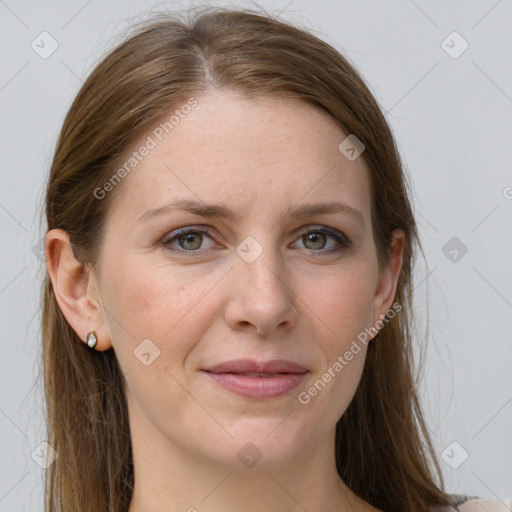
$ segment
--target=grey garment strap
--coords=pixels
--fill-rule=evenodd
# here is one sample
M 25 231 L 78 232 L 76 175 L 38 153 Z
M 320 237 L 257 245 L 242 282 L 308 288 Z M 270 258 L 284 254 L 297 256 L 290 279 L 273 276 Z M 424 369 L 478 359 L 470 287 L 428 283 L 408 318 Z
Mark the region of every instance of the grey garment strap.
M 460 505 L 470 500 L 475 499 L 480 499 L 480 497 L 476 496 L 460 495 L 454 494 L 450 494 L 451 497 L 456 510 L 459 511 L 458 505 Z

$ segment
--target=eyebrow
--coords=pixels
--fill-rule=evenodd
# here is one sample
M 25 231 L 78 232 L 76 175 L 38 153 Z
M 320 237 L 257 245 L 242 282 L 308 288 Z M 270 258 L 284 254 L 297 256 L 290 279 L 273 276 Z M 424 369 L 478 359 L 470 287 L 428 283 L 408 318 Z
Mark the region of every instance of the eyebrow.
M 145 222 L 153 218 L 165 215 L 174 211 L 187 211 L 193 214 L 207 218 L 214 217 L 235 221 L 239 220 L 235 212 L 227 206 L 220 204 L 208 204 L 198 201 L 186 199 L 171 202 L 162 206 L 146 211 L 136 222 L 136 224 Z M 284 215 L 294 219 L 299 219 L 310 216 L 337 213 L 343 213 L 351 215 L 364 225 L 364 217 L 360 211 L 346 204 L 336 201 L 331 202 L 314 204 L 310 203 L 301 205 L 290 208 Z

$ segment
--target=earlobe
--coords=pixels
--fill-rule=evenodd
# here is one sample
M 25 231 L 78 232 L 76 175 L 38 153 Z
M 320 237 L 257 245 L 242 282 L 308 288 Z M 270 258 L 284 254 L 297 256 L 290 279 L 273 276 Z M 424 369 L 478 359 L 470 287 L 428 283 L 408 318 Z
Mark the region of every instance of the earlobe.
M 386 267 L 381 270 L 379 277 L 379 281 L 374 299 L 374 324 L 379 319 L 386 315 L 392 305 L 393 300 L 395 296 L 398 280 L 402 266 L 402 260 L 405 241 L 405 236 L 403 230 L 397 229 L 393 233 L 389 257 Z
M 89 271 L 76 259 L 71 246 L 67 232 L 61 229 L 52 229 L 46 234 L 45 245 L 46 266 L 58 305 L 66 319 L 82 341 L 87 344 L 87 335 L 94 330 L 97 337 L 97 342 L 94 347 L 97 350 L 105 350 L 111 347 L 110 336 L 106 324 L 94 275 Z

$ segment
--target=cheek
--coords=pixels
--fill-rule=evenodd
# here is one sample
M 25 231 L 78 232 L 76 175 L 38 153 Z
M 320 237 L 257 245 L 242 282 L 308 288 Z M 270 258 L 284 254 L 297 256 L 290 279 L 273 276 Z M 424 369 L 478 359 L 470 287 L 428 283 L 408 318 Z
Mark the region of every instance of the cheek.
M 352 328 L 346 333 L 339 332 L 336 342 L 324 347 L 326 359 L 325 363 L 299 392 L 296 407 L 299 412 L 311 418 L 322 418 L 322 422 L 316 427 L 325 433 L 329 431 L 346 411 L 352 400 L 359 384 L 363 370 L 367 351 L 367 345 L 358 341 Z
M 337 272 L 326 275 L 318 275 L 313 279 L 307 279 L 302 281 L 300 294 L 302 299 L 315 315 L 317 323 L 324 324 L 328 334 L 327 339 L 332 341 L 332 349 L 341 350 L 346 343 L 350 344 L 351 340 L 371 324 L 375 287 L 373 272 L 367 267 L 360 266 L 360 268 L 341 269 Z
M 188 403 L 188 394 L 183 385 L 186 381 L 184 362 L 189 354 L 203 337 L 205 332 L 213 321 L 212 316 L 214 309 L 208 302 L 208 291 L 212 286 L 211 279 L 193 279 L 185 272 L 171 270 L 169 265 L 147 265 L 142 256 L 138 261 L 117 261 L 105 284 L 105 291 L 109 298 L 112 320 L 109 321 L 115 353 L 126 378 L 128 396 L 134 410 L 141 410 L 156 424 L 166 407 L 162 404 Z
M 371 324 L 376 275 L 371 265 L 362 264 L 341 267 L 329 275 L 317 275 L 312 286 L 312 279 L 302 280 L 302 296 L 306 305 L 312 310 L 307 314 L 317 326 L 317 340 L 323 354 L 323 361 L 315 377 L 304 391 L 303 399 L 301 407 L 305 407 L 309 414 L 319 414 L 330 417 L 325 424 L 330 425 L 336 422 L 349 405 L 357 388 L 363 369 L 368 345 L 358 338 Z M 315 291 L 306 295 L 307 289 Z
M 161 335 L 160 328 L 170 328 L 176 321 L 183 309 L 187 307 L 187 295 L 191 301 L 190 294 L 181 293 L 185 290 L 185 284 L 179 272 L 170 273 L 164 266 L 155 267 L 144 261 L 144 256 L 118 260 L 109 277 L 108 294 L 114 304 L 120 321 L 125 322 L 127 328 L 135 337 L 155 335 Z
M 190 276 L 186 269 L 178 270 L 165 263 L 149 264 L 145 260 L 147 256 L 116 261 L 112 268 L 105 287 L 108 298 L 109 312 L 113 318 L 110 322 L 114 347 L 119 358 L 123 358 L 131 368 L 133 364 L 132 358 L 134 349 L 144 340 L 149 339 L 159 348 L 162 357 L 171 352 L 173 365 L 177 364 L 183 360 L 213 320 L 214 308 L 208 305 L 208 292 L 212 286 L 212 277 L 204 276 L 200 279 Z

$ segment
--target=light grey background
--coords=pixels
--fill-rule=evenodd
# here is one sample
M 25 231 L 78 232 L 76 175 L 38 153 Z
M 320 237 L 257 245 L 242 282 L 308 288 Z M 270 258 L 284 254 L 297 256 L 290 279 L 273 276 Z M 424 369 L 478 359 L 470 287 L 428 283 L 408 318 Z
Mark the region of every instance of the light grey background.
M 414 188 L 415 206 L 426 255 L 426 264 L 418 265 L 416 294 L 421 332 L 429 331 L 421 388 L 428 419 L 449 491 L 489 497 L 512 503 L 512 342 L 511 338 L 512 300 L 512 72 L 512 1 L 504 0 L 443 2 L 422 0 L 358 1 L 266 0 L 259 3 L 272 13 L 307 27 L 345 53 L 368 81 L 393 128 Z M 33 251 L 46 229 L 37 223 L 44 185 L 60 125 L 84 77 L 127 26 L 148 10 L 178 9 L 191 3 L 138 1 L 0 1 L 0 18 L 2 67 L 0 76 L 2 181 L 0 200 L 0 230 L 3 263 L 0 267 L 1 363 L 0 438 L 1 452 L 0 511 L 42 511 L 42 470 L 30 455 L 44 439 L 41 389 L 38 380 L 40 345 L 39 283 L 46 269 Z M 59 43 L 56 51 L 44 60 L 30 46 L 45 30 Z M 467 247 L 466 255 L 457 247 L 442 248 L 455 236 Z M 457 469 L 453 469 L 468 452 L 469 456 Z M 222 1 L 222 5 L 254 5 Z

